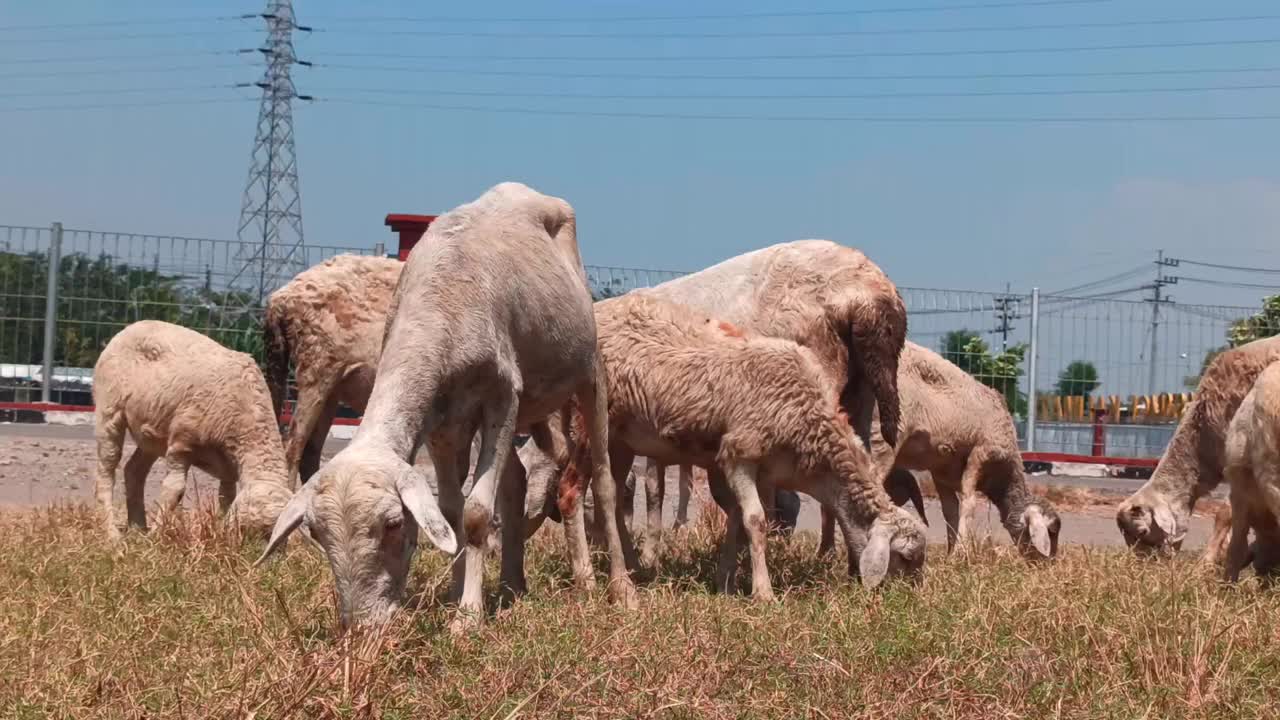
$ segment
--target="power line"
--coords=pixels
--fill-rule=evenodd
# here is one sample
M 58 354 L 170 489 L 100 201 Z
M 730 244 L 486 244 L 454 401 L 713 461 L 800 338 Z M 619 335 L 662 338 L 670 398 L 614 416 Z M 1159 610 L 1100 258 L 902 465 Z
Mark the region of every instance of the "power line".
M 1162 27 L 1239 22 L 1260 22 L 1280 19 L 1280 15 L 1272 14 L 1254 15 L 1124 20 L 1119 21 L 1069 22 L 1006 25 L 977 25 L 931 28 L 910 28 L 776 31 L 705 32 L 558 32 L 501 31 L 352 29 L 343 28 L 316 30 L 320 32 L 379 36 L 456 37 L 519 39 L 739 39 L 919 35 L 966 33 L 1090 29 L 1107 29 L 1133 27 Z
M 1180 281 L 1226 287 L 1271 290 L 1280 290 L 1280 286 L 1264 284 L 1233 281 L 1226 281 L 1203 278 L 1183 276 L 1176 278 Z
M 1043 294 L 1050 296 L 1059 296 L 1071 293 L 1103 286 L 1133 277 L 1146 271 L 1147 269 L 1145 264 L 1122 272 L 1093 281 L 1051 292 Z
M 1280 269 L 1249 267 L 1205 262 L 1183 259 L 1178 259 L 1179 263 L 1225 270 L 1265 274 L 1280 274 Z
M 1086 5 L 1106 3 L 1112 0 L 998 0 L 962 4 L 867 8 L 851 10 L 791 11 L 755 12 L 724 14 L 572 17 L 568 16 L 516 17 L 452 17 L 448 16 L 426 17 L 394 16 L 322 16 L 317 19 L 342 22 L 458 23 L 587 23 L 689 21 L 714 20 L 742 20 L 796 17 L 831 17 L 948 12 L 981 9 L 1019 8 Z
M 208 85 L 195 85 L 162 87 L 130 88 L 89 89 L 38 91 L 0 94 L 0 99 L 7 99 L 33 97 L 61 97 L 91 95 L 121 95 L 154 92 L 161 93 L 216 89 L 232 89 L 239 86 L 233 84 L 212 84 Z
M 1081 116 L 1022 116 L 825 116 L 667 113 L 549 109 L 393 102 L 339 98 L 316 98 L 325 101 L 349 105 L 506 114 L 647 119 L 736 121 L 778 121 L 924 124 L 1077 124 L 1155 122 L 1243 122 L 1280 120 L 1280 114 L 1192 115 Z
M 236 50 L 152 53 L 136 55 L 91 56 L 87 57 L 59 57 L 8 59 L 0 59 L 0 65 L 11 64 L 50 64 L 80 62 L 100 62 L 122 60 L 148 60 L 157 58 L 178 57 L 196 57 L 238 55 L 256 53 L 261 52 L 257 49 L 242 49 Z
M 89 104 L 0 107 L 0 113 L 76 110 L 82 110 L 148 108 L 166 106 L 219 104 L 224 103 L 239 103 L 250 102 L 249 98 L 217 98 L 182 100 L 115 103 L 93 103 Z
M 45 44 L 99 42 L 106 42 L 122 40 L 157 39 L 208 36 L 223 36 L 248 33 L 250 28 L 238 29 L 201 30 L 178 32 L 144 33 L 136 33 L 116 35 L 81 36 L 49 38 L 29 38 L 5 39 L 6 44 Z
M 117 75 L 133 73 L 162 73 L 229 69 L 244 69 L 247 65 L 225 63 L 210 65 L 180 65 L 161 67 L 116 68 L 86 70 L 16 73 L 0 74 L 0 80 L 18 79 L 22 78 L 31 79 L 42 78 Z
M 0 26 L 0 32 L 42 30 L 80 29 L 98 27 L 122 27 L 142 25 L 158 25 L 192 23 L 221 22 L 245 19 L 249 17 L 257 17 L 257 14 L 247 14 L 206 17 L 178 18 L 154 18 L 74 23 L 44 24 L 38 25 L 20 25 Z
M 1125 71 L 1083 71 L 988 73 L 831 74 L 821 75 L 693 74 L 570 72 L 524 70 L 489 70 L 400 66 L 357 65 L 316 62 L 314 66 L 337 70 L 402 72 L 468 76 L 535 77 L 562 79 L 599 79 L 620 80 L 711 81 L 726 80 L 759 82 L 770 81 L 957 80 L 1060 78 L 1145 77 L 1214 74 L 1267 73 L 1280 72 L 1280 66 L 1160 69 Z
M 1280 37 L 1220 40 L 1039 47 L 1005 48 L 975 48 L 944 50 L 874 51 L 797 54 L 725 55 L 662 55 L 654 56 L 622 55 L 600 56 L 575 55 L 563 56 L 541 55 L 465 55 L 453 54 L 419 55 L 371 52 L 329 52 L 333 57 L 429 60 L 519 61 L 653 62 L 797 60 L 854 59 L 885 57 L 936 57 L 1068 53 L 1103 51 L 1258 45 L 1280 43 Z
M 560 99 L 625 100 L 840 100 L 863 99 L 944 98 L 1093 95 L 1162 94 L 1224 91 L 1280 90 L 1280 83 L 1268 84 L 1168 87 L 1144 87 L 1089 89 L 1043 89 L 1021 90 L 854 93 L 750 94 L 678 94 L 664 93 L 642 94 L 460 90 L 419 90 L 396 88 L 353 88 L 349 87 L 321 88 L 317 92 L 426 96 L 495 97 Z

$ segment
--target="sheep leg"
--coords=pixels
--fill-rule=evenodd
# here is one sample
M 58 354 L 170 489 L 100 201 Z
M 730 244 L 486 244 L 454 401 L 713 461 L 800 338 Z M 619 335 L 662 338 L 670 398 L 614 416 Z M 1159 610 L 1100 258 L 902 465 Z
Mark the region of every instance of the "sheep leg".
M 978 479 L 982 464 L 981 458 L 970 457 L 963 470 L 960 479 L 960 500 L 957 533 L 957 543 L 963 548 L 970 548 L 974 537 L 974 529 Z
M 821 558 L 835 551 L 834 549 L 835 517 L 826 504 L 820 505 L 821 519 L 821 536 L 819 549 L 818 553 Z
M 736 578 L 739 550 L 739 535 L 743 530 L 741 507 L 735 504 L 726 509 L 726 523 L 725 534 L 721 543 L 714 583 L 716 591 L 729 595 L 736 594 L 737 588 Z
M 957 530 L 959 522 L 959 500 L 954 489 L 950 485 L 936 484 L 936 488 L 942 511 L 946 528 L 948 552 L 953 552 L 957 542 Z
M 454 433 L 441 431 L 428 435 L 429 454 L 436 474 L 441 512 L 453 528 L 457 537 L 463 537 L 462 517 L 463 499 L 461 489 L 469 463 L 460 460 L 464 458 L 469 459 L 469 443 L 461 443 Z M 465 577 L 465 566 L 456 558 L 452 565 L 452 583 L 449 602 L 458 602 Z
M 610 461 L 615 459 L 621 463 L 625 457 L 624 471 L 634 462 L 634 454 L 617 446 L 618 452 L 611 453 L 608 430 L 607 381 L 602 362 L 597 358 L 592 378 L 579 388 L 577 395 L 587 429 L 592 463 L 592 488 L 597 512 L 603 511 L 603 527 L 608 548 L 610 565 L 609 596 L 629 610 L 638 607 L 638 598 L 627 568 L 635 566 L 635 551 L 619 505 L 614 478 L 619 466 Z
M 220 512 L 225 515 L 235 500 L 237 493 L 237 482 L 233 479 L 219 479 L 219 504 Z
M 300 483 L 305 483 L 318 472 L 321 463 L 323 448 L 337 412 L 337 400 L 333 399 L 330 403 L 326 404 L 316 422 L 304 447 L 298 467 L 299 474 L 298 479 Z
M 164 458 L 167 471 L 162 483 L 160 496 L 158 500 L 157 524 L 163 521 L 167 521 L 180 505 L 186 490 L 188 471 L 191 463 L 185 448 L 176 449 L 171 446 Z
M 1230 542 L 1228 548 L 1226 565 L 1224 570 L 1225 580 L 1231 583 L 1237 582 L 1241 571 L 1246 563 L 1246 557 L 1248 553 L 1248 538 L 1250 527 L 1250 515 L 1240 497 L 1232 497 L 1233 507 Z
M 681 464 L 679 470 L 678 501 L 674 526 L 676 528 L 682 527 L 688 523 L 688 508 L 691 494 L 692 478 L 692 467 L 687 464 Z
M 330 421 L 336 412 L 337 398 L 332 396 L 334 388 L 332 382 L 327 382 L 308 387 L 301 383 L 298 389 L 298 396 L 288 430 L 288 437 L 285 445 L 286 461 L 288 465 L 290 488 L 296 488 L 300 479 L 303 484 L 319 469 L 319 454 L 309 458 L 307 452 L 321 418 L 327 415 Z M 314 467 L 309 461 L 314 460 Z
M 125 465 L 124 472 L 128 525 L 145 531 L 147 526 L 146 519 L 144 497 L 144 490 L 146 478 L 157 457 L 144 451 L 142 447 L 136 447 Z
M 488 538 L 493 520 L 498 481 L 505 469 L 510 453 L 518 411 L 519 387 L 508 379 L 506 388 L 498 389 L 496 397 L 484 408 L 480 451 L 476 469 L 476 478 L 464 505 L 462 516 L 464 547 L 464 579 L 459 607 L 460 613 L 453 626 L 455 631 L 464 629 L 478 621 L 483 611 L 483 573 Z
M 96 419 L 95 433 L 97 448 L 97 463 L 95 481 L 95 491 L 103 518 L 105 532 L 108 539 L 114 541 L 120 538 L 120 530 L 115 524 L 113 495 L 115 480 L 115 473 L 120 461 L 126 426 L 125 419 L 121 413 L 111 415 L 100 414 Z
M 509 602 L 528 591 L 524 570 L 524 527 L 520 521 L 523 516 L 525 498 L 527 490 L 527 477 L 525 469 L 512 446 L 500 487 L 503 502 L 501 513 L 505 521 L 501 527 L 501 597 L 504 602 Z
M 748 536 L 752 570 L 752 599 L 763 602 L 774 601 L 766 560 L 766 550 L 768 523 L 766 511 L 761 501 L 759 490 L 760 474 L 755 464 L 735 463 L 728 470 L 727 477 L 728 483 L 737 501 L 738 516 Z M 764 483 L 770 488 L 773 484 L 766 479 Z
M 662 532 L 662 513 L 665 491 L 665 476 L 666 466 L 651 458 L 648 461 L 645 475 L 647 516 L 644 531 L 644 543 L 640 561 L 642 567 L 656 570 L 658 553 Z

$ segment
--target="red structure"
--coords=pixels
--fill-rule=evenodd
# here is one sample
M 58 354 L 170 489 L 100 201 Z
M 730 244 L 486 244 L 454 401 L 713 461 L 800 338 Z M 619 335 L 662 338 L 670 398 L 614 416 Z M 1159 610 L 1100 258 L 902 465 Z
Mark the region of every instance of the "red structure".
M 438 217 L 433 215 L 398 214 L 387 214 L 383 223 L 399 235 L 398 259 L 403 262 L 425 232 L 430 224 Z

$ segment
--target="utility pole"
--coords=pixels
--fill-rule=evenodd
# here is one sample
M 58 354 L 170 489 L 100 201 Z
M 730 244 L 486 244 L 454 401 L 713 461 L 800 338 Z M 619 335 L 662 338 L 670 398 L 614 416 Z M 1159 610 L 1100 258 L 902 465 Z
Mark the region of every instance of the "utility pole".
M 995 317 L 1000 322 L 995 331 L 1001 334 L 1002 342 L 1002 352 L 1008 350 L 1008 336 L 1013 328 L 1011 321 L 1021 317 L 1012 311 L 1018 298 L 1010 293 L 1011 284 L 1006 282 L 1006 294 L 994 297 Z
M 311 32 L 311 28 L 296 23 L 291 0 L 268 0 L 265 11 L 259 15 L 267 24 L 266 44 L 256 50 L 264 57 L 266 65 L 262 79 L 255 83 L 241 83 L 239 87 L 258 87 L 263 91 L 248 177 L 244 192 L 237 234 L 243 245 L 236 258 L 241 264 L 230 284 L 234 286 L 250 279 L 259 306 L 269 291 L 305 268 L 305 258 L 300 196 L 292 116 L 292 99 L 311 100 L 312 96 L 299 94 L 290 75 L 293 65 L 311 66 L 296 57 L 292 42 L 293 31 Z
M 1176 267 L 1180 262 L 1176 259 L 1166 259 L 1163 254 L 1163 250 L 1159 250 L 1155 261 L 1156 269 L 1156 278 L 1151 286 L 1152 296 L 1147 301 L 1152 303 L 1151 342 L 1149 353 L 1149 395 L 1156 395 L 1159 391 L 1157 380 L 1157 365 L 1159 314 L 1161 303 L 1173 303 L 1172 296 L 1162 297 L 1162 288 L 1166 285 L 1173 285 L 1177 283 L 1178 278 L 1164 275 L 1164 267 Z

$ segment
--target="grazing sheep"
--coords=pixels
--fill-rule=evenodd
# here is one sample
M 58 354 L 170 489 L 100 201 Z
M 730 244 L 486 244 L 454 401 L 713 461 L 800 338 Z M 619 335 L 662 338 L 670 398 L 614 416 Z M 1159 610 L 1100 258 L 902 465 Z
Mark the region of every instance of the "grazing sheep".
M 897 449 L 877 439 L 873 452 L 878 468 L 899 468 L 931 472 L 946 522 L 949 550 L 966 543 L 972 535 L 977 492 L 984 494 L 998 510 L 1001 521 L 1020 550 L 1029 558 L 1049 558 L 1056 555 L 1061 521 L 1052 503 L 1029 492 L 1014 424 L 1002 396 L 938 354 L 912 342 L 905 343 L 898 370 L 901 416 Z M 825 552 L 833 546 L 834 523 L 824 507 L 821 549 Z M 898 486 L 915 485 L 914 477 L 899 476 Z
M 499 492 L 503 499 L 502 564 L 504 592 L 515 595 L 524 591 L 522 509 L 525 474 L 513 449 L 514 432 L 528 430 L 542 447 L 549 447 L 547 416 L 576 395 L 587 418 L 598 505 L 615 508 L 615 489 L 607 457 L 606 379 L 598 357 L 591 300 L 577 245 L 573 208 L 566 202 L 517 183 L 501 183 L 474 201 L 438 217 L 409 257 L 391 303 L 375 382 L 364 418 L 353 440 L 299 490 L 278 519 L 263 559 L 303 522 L 326 551 L 336 580 L 342 624 L 379 622 L 399 605 L 420 526 L 436 546 L 452 555 L 462 541 L 464 554 L 454 565 L 454 596 L 460 596 L 460 613 L 452 627 L 463 630 L 483 612 L 483 560 Z M 610 593 L 630 606 L 636 602 L 614 518 L 606 519 L 611 561 Z M 439 488 L 439 503 L 424 476 L 410 465 L 420 439 L 426 437 Z M 475 483 L 464 505 L 461 493 L 470 441 L 478 428 L 482 433 Z M 586 558 L 585 535 L 579 527 L 580 543 L 570 543 L 571 551 Z
M 897 380 L 898 358 L 905 341 L 907 324 L 906 308 L 896 288 L 882 270 L 859 251 L 825 240 L 802 240 L 775 245 L 736 256 L 701 271 L 662 283 L 648 291 L 659 297 L 726 321 L 748 332 L 790 340 L 814 352 L 841 401 L 842 406 L 866 448 L 871 448 L 871 423 L 875 408 L 888 420 L 882 427 L 886 442 L 895 445 L 899 407 Z M 647 522 L 645 531 L 646 547 L 656 547 L 662 529 L 659 522 Z M 791 498 L 782 498 L 781 504 L 794 504 Z M 623 498 L 624 507 L 631 507 L 630 498 Z
M 735 325 L 744 331 L 793 341 L 814 352 L 864 445 L 870 449 L 873 410 L 877 407 L 884 421 L 881 429 L 888 444 L 896 446 L 899 409 L 897 367 L 906 336 L 907 310 L 895 286 L 880 268 L 859 251 L 825 240 L 802 240 L 774 245 L 739 255 L 698 272 L 657 285 L 647 292 Z
M 837 394 L 814 354 L 792 341 L 749 334 L 643 290 L 595 304 L 600 350 L 609 378 L 610 453 L 615 475 L 625 471 L 638 453 L 668 464 L 690 464 L 708 468 L 713 484 L 725 483 L 734 500 L 716 585 L 727 592 L 736 560 L 737 528 L 744 528 L 750 540 L 754 596 L 763 600 L 773 597 L 764 555 L 766 516 L 760 494 L 772 501 L 775 485 L 802 490 L 834 508 L 848 544 L 851 574 L 860 574 L 866 587 L 875 587 L 889 574 L 917 573 L 924 562 L 925 540 L 920 522 L 893 504 L 872 475 L 871 461 L 840 410 Z M 561 481 L 572 486 L 578 477 L 579 451 Z
M 291 360 L 296 370 L 297 400 L 288 429 L 285 451 L 292 483 L 300 476 L 304 484 L 319 468 L 322 449 L 340 401 L 362 414 L 373 386 L 388 309 L 404 264 L 393 258 L 338 255 L 297 275 L 268 298 L 264 321 L 264 338 L 267 351 L 267 381 L 277 419 L 281 415 Z
M 1225 446 L 1225 474 L 1230 483 L 1231 535 L 1225 561 L 1224 576 L 1228 582 L 1235 582 L 1252 553 L 1255 571 L 1260 575 L 1270 575 L 1280 562 L 1275 549 L 1280 547 L 1280 361 L 1270 365 L 1260 374 L 1229 424 Z M 1251 528 L 1258 537 L 1251 554 L 1248 539 Z
M 1263 369 L 1280 358 L 1280 340 L 1279 336 L 1254 341 L 1221 353 L 1208 366 L 1202 376 L 1195 398 L 1187 407 L 1151 478 L 1119 506 L 1116 516 L 1117 524 L 1126 542 L 1137 552 L 1166 552 L 1179 550 L 1189 526 L 1189 520 L 1196 501 L 1222 483 L 1225 464 L 1225 440 L 1228 424 Z
M 107 537 L 116 540 L 121 536 L 113 518 L 113 491 L 126 431 L 137 445 L 124 468 L 128 525 L 145 530 L 144 484 L 153 463 L 162 457 L 167 471 L 158 504 L 161 516 L 173 512 L 182 500 L 190 466 L 195 466 L 220 480 L 220 508 L 245 531 L 266 531 L 289 500 L 290 492 L 283 450 L 271 411 L 270 396 L 257 365 L 250 356 L 226 348 L 198 332 L 164 322 L 148 320 L 133 323 L 114 336 L 103 350 L 94 368 L 95 437 L 97 445 L 96 493 L 104 518 Z M 243 485 L 237 498 L 237 481 Z

